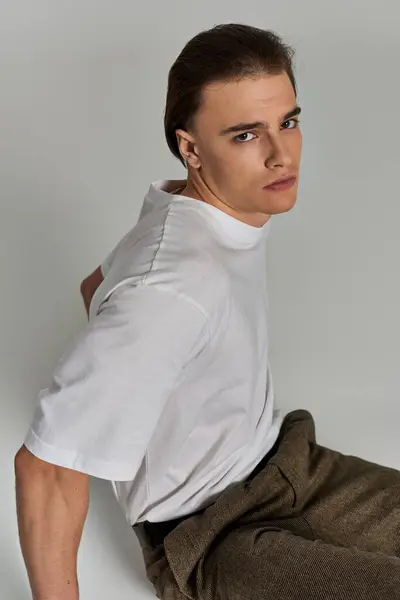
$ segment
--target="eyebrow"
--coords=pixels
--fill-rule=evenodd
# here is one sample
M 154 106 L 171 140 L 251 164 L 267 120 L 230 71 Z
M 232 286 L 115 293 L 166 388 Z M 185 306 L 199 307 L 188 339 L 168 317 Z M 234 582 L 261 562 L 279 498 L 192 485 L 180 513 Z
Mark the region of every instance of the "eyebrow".
M 255 121 L 257 122 L 245 123 L 243 122 L 229 127 L 221 131 L 219 135 L 227 135 L 231 133 L 239 132 L 252 129 L 268 128 L 269 124 L 264 121 Z M 301 112 L 301 107 L 297 106 L 289 112 L 283 116 L 282 121 L 284 122 L 294 117 L 299 115 Z

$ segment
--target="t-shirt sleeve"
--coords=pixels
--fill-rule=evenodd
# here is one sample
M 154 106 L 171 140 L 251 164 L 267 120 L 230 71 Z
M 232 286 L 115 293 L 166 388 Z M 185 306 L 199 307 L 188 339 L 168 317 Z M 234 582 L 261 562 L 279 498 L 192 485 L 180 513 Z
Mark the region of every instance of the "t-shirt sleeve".
M 76 337 L 57 365 L 49 387 L 40 392 L 38 406 L 30 429 L 24 443 L 33 454 L 42 460 L 104 479 L 119 481 L 129 481 L 135 477 L 162 412 L 177 384 L 184 375 L 185 367 L 207 346 L 209 339 L 207 315 L 187 298 L 146 284 L 118 288 L 101 307 L 98 313 Z

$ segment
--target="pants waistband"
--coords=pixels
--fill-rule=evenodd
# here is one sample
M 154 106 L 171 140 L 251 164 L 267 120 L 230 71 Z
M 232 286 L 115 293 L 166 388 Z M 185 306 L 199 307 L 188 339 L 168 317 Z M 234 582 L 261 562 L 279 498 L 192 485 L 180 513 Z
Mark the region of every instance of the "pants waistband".
M 163 544 L 165 538 L 170 533 L 183 521 L 195 515 L 201 514 L 207 509 L 205 508 L 175 519 L 162 522 L 154 523 L 147 521 L 134 525 L 133 528 L 142 546 L 145 545 L 151 545 L 153 548 Z M 275 454 L 279 446 L 281 436 L 279 435 L 274 445 L 269 452 L 265 455 L 246 479 L 247 480 L 251 480 L 265 467 L 268 462 Z

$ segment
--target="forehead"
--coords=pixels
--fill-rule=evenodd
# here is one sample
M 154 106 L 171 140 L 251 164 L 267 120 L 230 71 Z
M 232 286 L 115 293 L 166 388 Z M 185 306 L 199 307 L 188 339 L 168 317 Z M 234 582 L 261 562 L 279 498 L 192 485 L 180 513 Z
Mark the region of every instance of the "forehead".
M 237 81 L 217 82 L 208 85 L 203 88 L 201 105 L 194 119 L 203 126 L 207 123 L 221 126 L 230 125 L 234 122 L 263 120 L 264 119 L 278 119 L 296 105 L 296 97 L 293 86 L 287 74 L 283 73 L 276 75 L 265 75 L 245 78 Z

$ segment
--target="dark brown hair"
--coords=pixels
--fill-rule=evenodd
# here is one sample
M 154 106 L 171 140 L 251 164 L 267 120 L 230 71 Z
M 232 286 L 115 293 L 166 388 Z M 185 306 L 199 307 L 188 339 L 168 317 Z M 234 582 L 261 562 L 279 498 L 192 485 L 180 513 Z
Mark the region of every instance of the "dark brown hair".
M 200 105 L 202 88 L 207 84 L 219 81 L 231 81 L 263 73 L 274 74 L 287 73 L 297 96 L 297 90 L 292 61 L 294 54 L 293 49 L 282 41 L 276 33 L 241 24 L 223 24 L 199 33 L 187 43 L 169 71 L 164 123 L 166 139 L 171 152 L 182 162 L 175 131 L 188 128 Z

